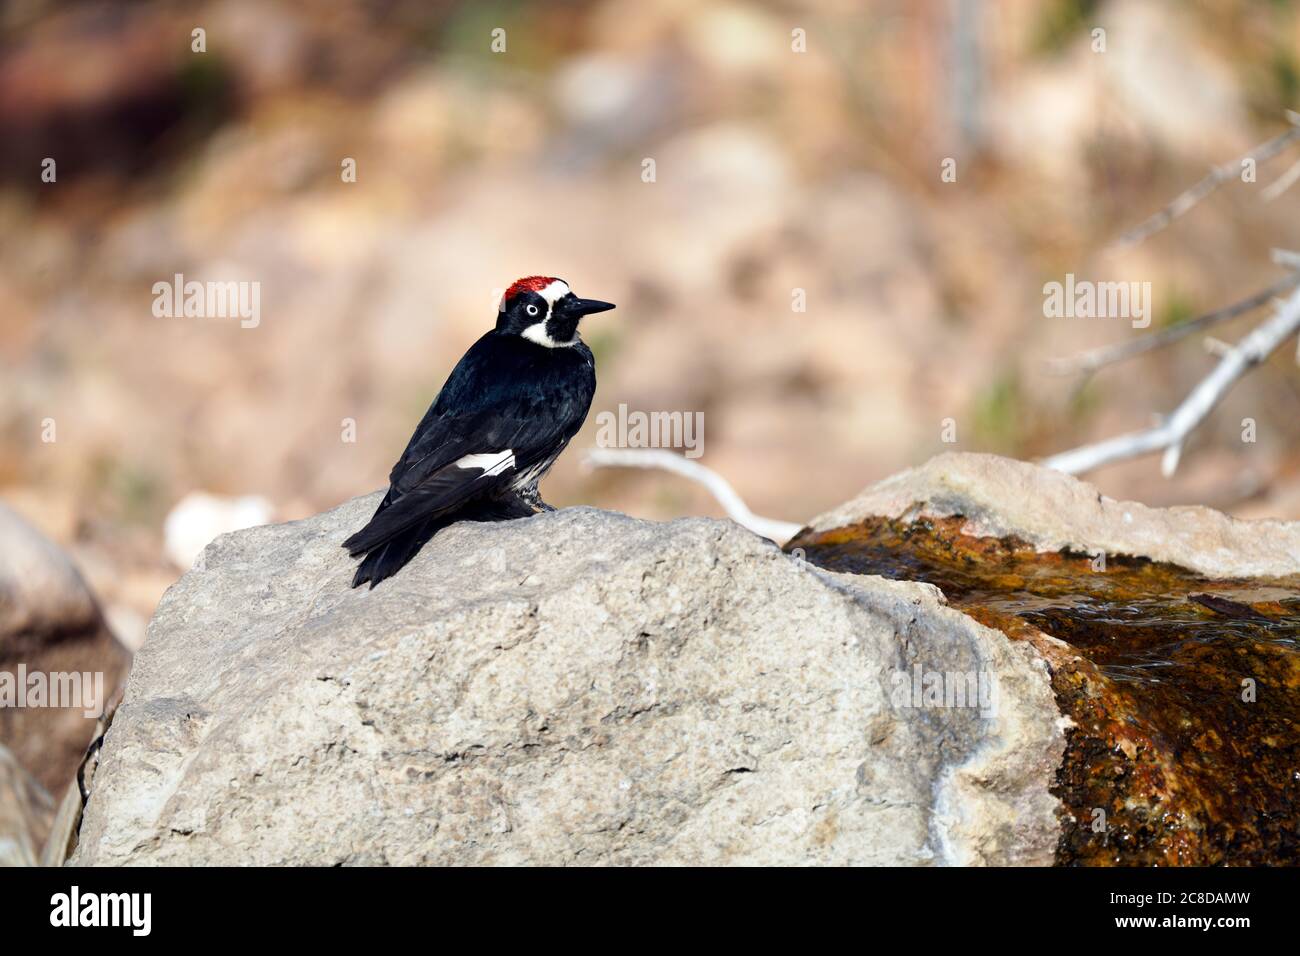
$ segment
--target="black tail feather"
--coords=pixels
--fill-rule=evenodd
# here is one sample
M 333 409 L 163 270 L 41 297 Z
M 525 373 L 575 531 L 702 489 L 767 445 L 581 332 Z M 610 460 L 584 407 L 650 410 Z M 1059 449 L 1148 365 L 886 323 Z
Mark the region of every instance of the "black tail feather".
M 354 557 L 375 547 L 374 545 L 366 547 L 357 547 L 358 538 L 368 529 L 373 521 L 388 508 L 392 499 L 392 489 L 390 488 L 381 501 L 370 521 L 367 525 L 344 541 L 342 545 Z
M 372 576 L 377 573 L 377 566 L 387 546 L 382 547 L 365 556 L 358 566 L 350 586 L 356 588 L 365 583 L 372 580 Z M 371 588 L 378 582 L 372 582 Z
M 368 553 L 359 565 L 351 586 L 355 588 L 367 582 L 371 589 L 381 581 L 393 575 L 409 562 L 432 537 L 436 531 L 451 521 L 444 519 L 429 519 L 394 536 Z
M 536 513 L 535 509 L 520 497 L 475 502 L 453 513 L 432 516 L 389 537 L 371 548 L 359 564 L 351 585 L 353 589 L 369 581 L 370 588 L 394 574 L 407 564 L 438 531 L 451 524 L 461 520 L 482 521 L 496 521 L 528 516 Z M 384 511 L 388 501 L 387 496 L 375 514 Z M 355 539 L 355 534 L 344 546 Z

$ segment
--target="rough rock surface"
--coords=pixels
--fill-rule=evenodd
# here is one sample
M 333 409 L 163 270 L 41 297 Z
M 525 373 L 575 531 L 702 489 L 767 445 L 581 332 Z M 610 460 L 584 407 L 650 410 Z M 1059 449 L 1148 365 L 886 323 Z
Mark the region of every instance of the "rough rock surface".
M 1018 537 L 1044 551 L 1073 550 L 1145 557 L 1179 565 L 1212 577 L 1283 576 L 1296 573 L 1300 563 L 1300 522 L 1236 519 L 1202 506 L 1155 509 L 1139 503 L 1114 501 L 1076 478 L 1028 463 L 986 454 L 948 453 L 877 483 L 851 501 L 814 519 L 809 526 L 816 532 L 851 525 L 873 516 L 896 518 L 965 516 L 967 533 L 978 537 Z
M 353 567 L 338 544 L 373 512 L 374 496 L 304 521 L 237 532 L 215 540 L 159 606 L 104 747 L 74 864 L 757 863 L 962 864 L 1049 863 L 1058 838 L 1057 801 L 1047 793 L 1064 744 L 1045 668 L 1032 651 L 950 609 L 932 586 L 822 572 L 728 522 L 692 518 L 661 525 L 583 508 L 499 524 L 458 524 L 440 533 L 401 574 L 372 591 L 348 589 Z M 917 665 L 929 672 L 992 672 L 999 692 L 993 716 L 968 706 L 926 710 L 895 699 L 893 677 Z
M 94 597 L 68 556 L 10 509 L 0 503 L 0 670 L 17 676 L 21 663 L 29 674 L 104 672 L 104 703 L 113 697 L 131 657 L 106 628 Z M 95 729 L 96 717 L 85 717 L 84 708 L 0 707 L 0 742 L 57 800 L 69 784 Z

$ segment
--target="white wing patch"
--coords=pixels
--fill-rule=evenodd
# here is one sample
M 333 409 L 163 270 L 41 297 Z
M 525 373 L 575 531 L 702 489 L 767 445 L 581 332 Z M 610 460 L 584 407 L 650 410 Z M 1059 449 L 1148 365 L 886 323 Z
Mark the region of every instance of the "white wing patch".
M 515 467 L 515 458 L 511 449 L 498 453 L 472 454 L 464 456 L 453 463 L 458 467 L 463 469 L 478 468 L 483 469 L 484 474 L 478 477 L 495 476 Z

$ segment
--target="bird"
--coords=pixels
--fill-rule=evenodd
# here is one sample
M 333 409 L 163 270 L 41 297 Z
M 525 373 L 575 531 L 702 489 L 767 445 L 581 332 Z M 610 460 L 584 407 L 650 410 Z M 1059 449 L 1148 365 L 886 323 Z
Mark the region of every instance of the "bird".
M 458 520 L 505 520 L 553 510 L 541 500 L 538 484 L 585 421 L 596 387 L 594 356 L 577 331 L 583 317 L 615 308 L 614 303 L 577 297 L 564 279 L 529 275 L 514 282 L 504 291 L 495 325 L 472 345 L 455 366 L 390 472 L 388 490 L 368 523 L 342 543 L 352 557 L 363 556 L 350 585 L 355 588 L 368 582 L 371 589 L 403 568 L 439 530 Z

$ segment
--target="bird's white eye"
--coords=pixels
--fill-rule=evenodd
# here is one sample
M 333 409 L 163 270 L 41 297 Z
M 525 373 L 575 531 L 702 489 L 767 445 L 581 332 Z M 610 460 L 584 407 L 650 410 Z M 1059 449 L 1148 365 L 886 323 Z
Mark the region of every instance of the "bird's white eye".
M 538 306 L 530 304 L 526 306 L 527 313 L 531 316 L 536 316 L 539 312 Z

